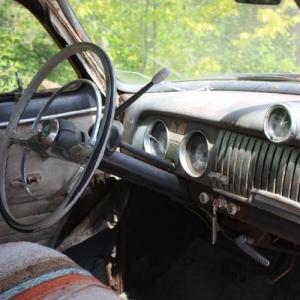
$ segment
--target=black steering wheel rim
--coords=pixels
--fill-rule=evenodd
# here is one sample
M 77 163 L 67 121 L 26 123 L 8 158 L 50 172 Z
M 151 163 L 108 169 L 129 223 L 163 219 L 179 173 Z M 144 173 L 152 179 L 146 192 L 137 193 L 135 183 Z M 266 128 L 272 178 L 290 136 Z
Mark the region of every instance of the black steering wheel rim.
M 116 101 L 116 84 L 114 70 L 109 58 L 105 52 L 99 47 L 91 43 L 84 42 L 71 45 L 63 49 L 59 52 L 42 67 L 32 80 L 24 92 L 15 109 L 10 119 L 5 133 L 2 139 L 0 147 L 0 190 L 1 194 L 0 205 L 0 210 L 4 220 L 6 221 L 8 225 L 18 231 L 25 232 L 32 232 L 41 230 L 52 225 L 62 218 L 72 207 L 76 202 L 84 190 L 98 166 L 104 154 L 105 149 L 114 117 Z M 31 224 L 24 224 L 19 222 L 12 214 L 9 207 L 6 195 L 6 174 L 8 155 L 9 149 L 11 145 L 11 137 L 13 133 L 17 128 L 21 115 L 25 109 L 33 94 L 42 82 L 52 71 L 56 67 L 63 61 L 73 55 L 85 51 L 90 51 L 97 55 L 102 64 L 106 80 L 106 94 L 102 120 L 100 126 L 97 139 L 91 156 L 82 175 L 70 194 L 58 205 L 50 215 L 35 223 Z

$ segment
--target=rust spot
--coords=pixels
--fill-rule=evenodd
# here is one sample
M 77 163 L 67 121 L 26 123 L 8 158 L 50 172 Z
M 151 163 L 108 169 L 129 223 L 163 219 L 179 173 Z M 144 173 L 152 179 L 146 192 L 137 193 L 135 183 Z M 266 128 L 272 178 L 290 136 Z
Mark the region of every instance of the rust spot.
M 34 173 L 32 174 L 28 174 L 26 177 L 27 184 L 29 185 L 33 183 L 40 183 L 43 179 L 42 175 L 39 173 Z M 22 180 L 23 179 L 19 177 L 14 179 L 9 182 L 11 187 L 16 187 L 21 186 L 23 185 Z
M 176 133 L 177 127 L 176 123 L 174 122 L 173 121 L 170 127 L 170 131 Z
M 42 175 L 40 174 L 30 174 L 26 176 L 27 184 L 31 184 L 35 182 L 38 183 L 40 183 L 42 180 Z
M 184 135 L 186 131 L 187 127 L 187 124 L 185 123 L 181 123 L 183 124 L 180 124 L 178 128 L 177 133 L 180 134 Z
M 82 30 L 76 30 L 76 32 L 81 39 L 84 33 Z

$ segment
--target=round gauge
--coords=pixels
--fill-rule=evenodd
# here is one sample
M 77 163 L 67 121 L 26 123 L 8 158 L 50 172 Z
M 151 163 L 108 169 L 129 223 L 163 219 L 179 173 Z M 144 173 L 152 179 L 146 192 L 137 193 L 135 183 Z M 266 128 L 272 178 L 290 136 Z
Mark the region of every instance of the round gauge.
M 203 133 L 198 131 L 192 131 L 185 136 L 182 141 L 180 146 L 179 155 L 181 164 L 184 169 L 190 176 L 195 177 L 199 177 L 203 175 L 206 170 L 208 164 L 209 156 L 209 151 L 207 139 Z
M 288 108 L 282 105 L 275 105 L 269 109 L 265 117 L 264 124 L 264 129 L 265 133 L 269 140 L 277 143 L 286 141 L 294 135 L 295 131 L 295 123 L 292 118 L 291 114 Z
M 165 158 L 167 152 L 168 146 L 168 130 L 166 125 L 163 121 L 159 120 L 156 120 L 148 127 L 145 134 L 144 143 L 144 147 L 146 151 L 147 152 L 152 154 L 160 158 Z

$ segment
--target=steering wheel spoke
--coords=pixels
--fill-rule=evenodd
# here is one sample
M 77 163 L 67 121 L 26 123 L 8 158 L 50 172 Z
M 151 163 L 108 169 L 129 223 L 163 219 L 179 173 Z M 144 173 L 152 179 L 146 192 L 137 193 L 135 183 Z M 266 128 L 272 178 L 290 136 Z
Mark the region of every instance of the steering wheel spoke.
M 31 134 L 25 134 L 14 131 L 13 131 L 10 138 L 9 143 L 9 145 L 17 145 L 23 148 L 29 149 L 28 143 L 29 139 L 33 137 L 35 135 Z

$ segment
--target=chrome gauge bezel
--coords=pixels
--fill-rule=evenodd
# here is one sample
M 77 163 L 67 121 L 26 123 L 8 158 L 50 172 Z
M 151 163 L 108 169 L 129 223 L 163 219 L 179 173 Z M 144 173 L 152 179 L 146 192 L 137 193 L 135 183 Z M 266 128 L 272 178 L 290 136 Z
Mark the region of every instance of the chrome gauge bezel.
M 43 145 L 45 149 L 49 148 L 54 142 L 59 132 L 59 123 L 57 119 L 45 119 L 37 128 L 37 133 L 36 138 L 38 143 Z
M 169 144 L 169 133 L 168 128 L 165 122 L 159 119 L 156 119 L 148 126 L 145 132 L 144 139 L 144 147 L 145 151 L 158 157 L 162 159 L 164 159 L 166 156 L 168 150 Z M 157 124 L 161 124 L 163 127 L 165 131 L 166 135 L 166 145 L 162 156 L 158 156 L 157 153 L 154 152 L 151 146 L 151 137 L 154 129 Z
M 297 125 L 297 121 L 291 108 L 286 104 L 276 104 L 269 108 L 264 118 L 264 132 L 266 136 L 271 142 L 278 143 L 284 143 L 290 140 L 296 135 Z M 270 127 L 271 118 L 273 118 L 273 114 L 274 114 L 276 110 L 281 110 L 285 112 L 288 117 L 288 121 L 290 124 L 288 130 L 288 132 L 284 135 L 277 135 L 273 128 Z
M 208 140 L 206 136 L 203 132 L 198 130 L 194 130 L 186 134 L 181 142 L 179 150 L 179 157 L 181 165 L 187 174 L 192 177 L 197 178 L 202 177 L 206 171 L 208 166 L 210 155 L 210 149 Z M 203 141 L 206 145 L 207 149 L 207 160 L 206 164 L 202 169 L 201 171 L 198 171 L 194 168 L 193 168 L 191 160 L 188 155 L 187 150 L 188 145 L 189 147 L 189 142 L 190 142 L 194 135 L 199 135 L 200 133 L 201 137 L 202 135 Z

